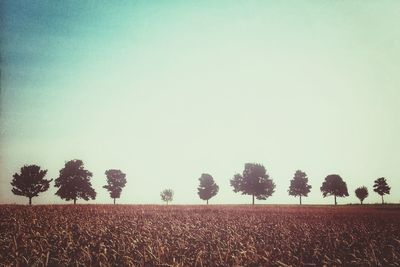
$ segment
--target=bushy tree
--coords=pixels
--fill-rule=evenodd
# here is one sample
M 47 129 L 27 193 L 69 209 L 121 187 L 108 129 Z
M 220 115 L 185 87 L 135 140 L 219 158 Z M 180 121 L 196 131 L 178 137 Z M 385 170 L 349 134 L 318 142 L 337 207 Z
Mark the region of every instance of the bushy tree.
M 337 197 L 345 197 L 349 196 L 347 186 L 346 184 L 340 176 L 336 174 L 332 174 L 327 176 L 320 189 L 324 197 L 333 195 L 334 197 L 335 205 L 337 205 Z
M 364 200 L 369 194 L 368 193 L 368 191 L 367 187 L 363 186 L 358 188 L 355 190 L 355 193 L 357 197 L 360 201 L 362 205 Z
M 203 173 L 199 179 L 200 183 L 199 187 L 198 188 L 198 193 L 199 197 L 203 200 L 206 200 L 208 206 L 208 203 L 209 199 L 213 197 L 218 193 L 219 189 L 219 187 L 215 182 L 213 178 L 210 174 L 207 174 Z
M 123 187 L 125 187 L 127 181 L 126 180 L 126 174 L 119 170 L 114 169 L 110 169 L 105 172 L 107 179 L 107 185 L 102 186 L 110 192 L 110 197 L 114 199 L 114 205 L 116 201 L 116 198 L 120 198 L 120 197 Z
M 20 170 L 20 174 L 15 173 L 11 182 L 12 187 L 12 192 L 16 195 L 24 196 L 29 198 L 29 205 L 33 204 L 32 203 L 32 198 L 39 195 L 39 193 L 47 191 L 50 183 L 52 179 L 48 180 L 44 179 L 45 175 L 47 174 L 47 170 L 41 170 L 40 166 L 34 165 L 24 165 Z
M 173 197 L 174 193 L 172 189 L 166 189 L 164 190 L 160 193 L 161 199 L 167 203 L 167 204 L 173 200 Z
M 252 195 L 252 203 L 254 206 L 254 198 L 257 198 L 259 200 L 264 200 L 271 196 L 274 192 L 275 186 L 272 179 L 271 180 L 264 166 L 260 164 L 252 163 L 246 163 L 244 169 L 243 174 L 235 174 L 233 178 L 229 181 L 232 187 L 234 192 L 240 192 L 244 195 Z
M 384 177 L 380 177 L 382 178 L 379 178 L 374 181 L 374 186 L 373 184 L 374 189 L 373 190 L 381 196 L 382 204 L 384 204 L 384 201 L 383 196 L 386 194 L 390 194 L 390 191 L 391 187 L 389 187 L 385 178 Z
M 294 196 L 299 196 L 300 200 L 300 206 L 302 203 L 302 196 L 303 196 L 307 197 L 309 192 L 312 187 L 312 186 L 308 184 L 308 178 L 305 172 L 301 171 L 302 170 L 297 170 L 294 175 L 293 180 L 292 178 L 291 183 L 288 191 L 289 195 Z
M 80 198 L 86 200 L 95 199 L 96 195 L 95 191 L 92 187 L 90 180 L 92 176 L 92 173 L 84 168 L 82 160 L 71 160 L 65 163 L 65 167 L 61 169 L 59 173 L 59 177 L 55 181 L 55 187 L 59 188 L 55 194 L 68 201 L 73 200 L 75 205 L 77 199 Z

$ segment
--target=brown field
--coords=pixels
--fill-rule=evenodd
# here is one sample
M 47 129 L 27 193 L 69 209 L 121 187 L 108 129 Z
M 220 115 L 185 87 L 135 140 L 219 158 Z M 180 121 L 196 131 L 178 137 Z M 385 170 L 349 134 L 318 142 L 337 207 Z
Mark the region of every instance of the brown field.
M 308 206 L 301 207 L 293 206 L 197 206 L 79 205 L 30 206 L 4 205 L 0 208 L 0 266 L 172 266 L 355 266 L 400 266 L 400 206 L 344 206 L 340 207 Z

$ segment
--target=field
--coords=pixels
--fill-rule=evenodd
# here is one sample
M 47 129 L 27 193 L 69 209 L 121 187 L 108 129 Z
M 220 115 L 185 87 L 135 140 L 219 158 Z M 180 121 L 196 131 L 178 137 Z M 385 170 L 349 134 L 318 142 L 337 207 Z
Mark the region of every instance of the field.
M 172 266 L 350 266 L 400 266 L 400 208 L 396 206 L 346 206 L 338 207 L 308 206 L 303 207 L 291 206 L 201 206 L 77 205 L 31 206 L 1 205 L 0 210 L 0 266 Z

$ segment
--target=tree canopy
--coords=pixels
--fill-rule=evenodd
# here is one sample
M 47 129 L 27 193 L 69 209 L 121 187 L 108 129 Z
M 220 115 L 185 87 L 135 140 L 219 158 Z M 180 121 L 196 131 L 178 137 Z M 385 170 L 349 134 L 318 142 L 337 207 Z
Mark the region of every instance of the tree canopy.
M 347 186 L 346 184 L 340 176 L 336 174 L 331 174 L 326 177 L 320 189 L 324 197 L 333 195 L 334 197 L 335 205 L 337 205 L 336 197 L 345 197 L 349 196 Z
M 294 196 L 299 196 L 300 200 L 300 205 L 302 204 L 302 200 L 301 202 L 302 196 L 303 196 L 307 197 L 312 187 L 312 186 L 308 184 L 308 178 L 305 172 L 301 171 L 302 170 L 297 170 L 294 175 L 293 179 L 290 182 L 290 186 L 288 191 L 289 195 Z
M 52 179 L 48 180 L 44 179 L 45 175 L 47 174 L 47 170 L 41 170 L 40 166 L 34 165 L 24 165 L 20 170 L 20 174 L 15 173 L 11 182 L 12 187 L 12 192 L 16 195 L 24 196 L 29 198 L 29 204 L 32 205 L 32 198 L 38 196 L 39 193 L 47 191 L 52 180 Z
M 96 193 L 91 184 L 90 180 L 92 176 L 91 172 L 85 169 L 82 160 L 71 160 L 66 162 L 64 168 L 60 169 L 59 176 L 55 181 L 55 187 L 59 188 L 55 194 L 68 201 L 70 200 L 74 200 L 74 204 L 76 204 L 76 199 L 80 198 L 85 200 L 94 199 L 96 198 Z
M 368 191 L 367 187 L 363 186 L 358 188 L 355 191 L 355 193 L 357 197 L 360 201 L 362 205 L 363 204 L 363 200 L 368 196 Z
M 243 174 L 235 174 L 233 178 L 230 181 L 232 187 L 234 192 L 240 192 L 245 195 L 252 195 L 252 203 L 254 206 L 254 200 L 255 196 L 258 200 L 264 200 L 271 196 L 274 192 L 275 186 L 272 179 L 271 180 L 264 166 L 260 164 L 252 163 L 246 163 L 244 169 Z
M 203 200 L 206 200 L 208 205 L 208 203 L 209 199 L 213 197 L 218 193 L 219 189 L 219 187 L 215 182 L 213 178 L 210 174 L 203 173 L 199 179 L 200 183 L 199 187 L 198 188 L 198 193 L 199 197 Z
M 383 196 L 386 194 L 390 194 L 390 191 L 391 187 L 389 187 L 385 178 L 384 177 L 380 177 L 382 178 L 379 178 L 374 181 L 374 186 L 373 184 L 374 189 L 373 190 L 380 195 L 382 200 L 382 204 L 384 204 L 384 201 Z
M 167 204 L 173 200 L 173 197 L 174 193 L 172 189 L 166 189 L 164 190 L 160 193 L 161 199 L 167 203 Z
M 126 180 L 126 174 L 119 170 L 114 169 L 110 169 L 105 172 L 105 174 L 107 178 L 107 185 L 102 186 L 110 192 L 110 197 L 114 199 L 114 205 L 115 203 L 116 198 L 120 198 L 120 197 L 123 187 L 125 187 L 127 181 Z

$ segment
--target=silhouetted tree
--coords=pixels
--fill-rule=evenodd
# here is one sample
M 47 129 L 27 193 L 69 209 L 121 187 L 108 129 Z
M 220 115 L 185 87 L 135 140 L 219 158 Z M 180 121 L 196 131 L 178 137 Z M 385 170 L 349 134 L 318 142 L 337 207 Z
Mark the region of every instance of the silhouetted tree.
M 254 206 L 254 200 L 255 196 L 258 200 L 264 200 L 271 196 L 274 192 L 275 186 L 272 179 L 270 179 L 268 175 L 264 166 L 260 164 L 252 163 L 246 163 L 244 168 L 243 175 L 235 174 L 233 178 L 230 181 L 231 186 L 235 189 L 232 190 L 236 193 L 241 191 L 243 195 L 252 195 L 252 203 Z
M 173 200 L 173 197 L 174 193 L 172 189 L 166 189 L 164 190 L 160 193 L 161 199 L 167 203 L 167 206 L 169 202 Z
M 219 187 L 215 182 L 213 178 L 210 174 L 207 174 L 203 173 L 199 179 L 200 183 L 199 187 L 198 188 L 198 193 L 199 197 L 203 200 L 206 200 L 208 206 L 208 203 L 209 199 L 213 197 L 218 193 L 219 189 Z
M 385 178 L 384 177 L 380 177 L 382 178 L 379 178 L 374 181 L 374 186 L 373 184 L 374 189 L 373 190 L 380 195 L 382 200 L 382 204 L 384 204 L 384 201 L 383 196 L 386 194 L 390 194 L 390 191 L 391 187 L 389 187 Z
M 300 200 L 300 206 L 302 203 L 302 196 L 303 196 L 307 197 L 309 192 L 312 187 L 311 185 L 308 185 L 308 178 L 305 172 L 300 171 L 302 170 L 297 170 L 294 175 L 293 179 L 290 181 L 291 183 L 288 191 L 289 195 L 294 196 L 299 196 Z
M 32 203 L 32 198 L 39 195 L 39 193 L 47 191 L 50 183 L 52 179 L 48 180 L 44 179 L 45 175 L 47 174 L 47 170 L 41 170 L 40 166 L 34 165 L 24 165 L 20 170 L 20 174 L 16 173 L 13 176 L 11 184 L 13 186 L 12 191 L 15 195 L 25 196 L 29 198 L 29 205 L 33 204 Z
M 361 187 L 360 187 L 355 190 L 355 195 L 356 193 L 357 199 L 358 197 L 361 203 L 361 205 L 363 204 L 363 200 L 368 196 L 368 191 L 367 187 L 363 186 Z
M 116 198 L 120 198 L 121 192 L 122 192 L 122 188 L 125 187 L 127 181 L 126 180 L 126 174 L 124 173 L 120 170 L 110 169 L 105 172 L 105 173 L 107 177 L 107 185 L 102 186 L 110 192 L 110 197 L 113 198 L 115 205 Z
M 324 197 L 332 195 L 334 196 L 335 205 L 337 205 L 337 201 L 336 198 L 339 197 L 344 197 L 349 196 L 347 186 L 346 184 L 340 176 L 336 174 L 332 174 L 327 176 L 320 189 L 323 194 L 323 198 Z
M 95 191 L 92 187 L 90 180 L 92 176 L 92 173 L 84 168 L 82 160 L 71 160 L 65 163 L 65 167 L 61 169 L 59 173 L 59 177 L 55 181 L 55 187 L 59 188 L 55 194 L 68 201 L 73 200 L 75 205 L 77 199 L 80 198 L 86 200 L 95 199 L 96 195 Z

